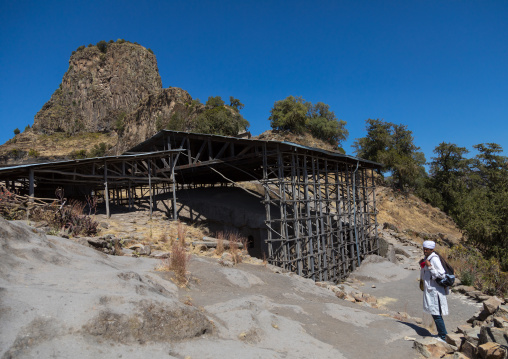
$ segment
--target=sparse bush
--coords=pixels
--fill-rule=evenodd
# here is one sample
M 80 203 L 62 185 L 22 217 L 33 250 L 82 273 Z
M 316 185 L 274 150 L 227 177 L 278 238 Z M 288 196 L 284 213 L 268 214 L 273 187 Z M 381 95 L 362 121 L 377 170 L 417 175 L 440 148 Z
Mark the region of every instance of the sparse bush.
M 190 255 L 186 251 L 185 247 L 179 240 L 173 243 L 171 250 L 171 254 L 169 258 L 164 260 L 165 265 L 164 266 L 165 268 L 174 272 L 175 276 L 174 281 L 179 285 L 185 285 L 188 283 L 187 274 L 188 263 L 190 259 Z
M 24 132 L 25 132 L 30 130 L 31 128 L 29 124 L 25 127 Z
M 181 243 L 181 245 L 185 247 L 186 243 L 185 241 L 186 231 L 185 227 L 182 222 L 179 221 L 178 224 L 177 230 L 178 236 L 177 240 Z
M 117 39 L 116 43 L 121 44 L 127 42 L 123 39 Z
M 100 51 L 105 54 L 107 52 L 107 48 L 108 44 L 107 45 L 106 41 L 102 40 L 100 41 L 99 41 L 96 45 L 99 50 Z
M 82 149 L 83 150 L 74 150 L 68 155 L 73 159 L 83 159 L 87 157 L 87 155 L 86 150 Z
M 108 149 L 106 143 L 102 142 L 98 145 L 94 145 L 94 148 L 90 150 L 88 157 L 101 157 L 105 156 L 106 152 Z
M 125 128 L 125 123 L 124 123 L 126 115 L 128 114 L 124 111 L 123 111 L 118 114 L 118 115 L 114 125 L 116 130 L 119 134 L 122 134 Z
M 40 154 L 37 150 L 33 149 L 30 149 L 28 153 L 28 156 L 31 157 L 35 158 L 39 156 Z
M 149 48 L 147 49 L 149 53 L 150 52 L 152 54 L 154 54 L 152 50 Z
M 224 236 L 223 232 L 219 232 L 217 235 L 217 243 L 215 253 L 220 256 L 221 255 L 223 254 L 225 250 L 224 245 Z
M 82 50 L 85 49 L 85 45 L 82 45 L 78 47 L 76 51 L 77 52 Z
M 114 40 L 111 39 L 111 41 L 110 39 L 108 43 L 111 43 L 109 44 L 114 43 Z
M 227 236 L 229 243 L 229 251 L 232 256 L 234 263 L 237 264 L 242 262 L 242 257 L 241 252 L 239 248 L 241 243 L 245 249 L 246 248 L 245 244 L 247 241 L 247 239 L 243 237 L 237 232 L 228 232 Z
M 23 153 L 22 151 L 16 148 L 13 149 L 9 151 L 10 156 L 14 158 L 18 158 L 22 157 Z
M 60 199 L 50 204 L 42 205 L 38 205 L 30 209 L 27 215 L 28 203 L 28 197 L 17 196 L 7 190 L 0 191 L 0 214 L 7 219 L 26 219 L 28 215 L 30 220 L 40 221 L 42 220 L 47 221 L 49 226 L 53 229 L 53 233 L 57 233 L 62 229 L 73 235 L 78 235 L 91 236 L 97 233 L 98 223 L 92 220 L 90 216 L 83 214 L 85 204 L 79 201 L 71 200 L 69 204 L 65 205 L 66 201 L 63 197 L 63 190 L 57 189 L 56 196 Z
M 468 247 L 461 245 L 453 247 L 449 252 L 448 257 L 450 264 L 454 267 L 456 274 L 464 285 L 472 285 L 479 290 L 490 295 L 495 295 L 503 297 L 508 293 L 508 273 L 502 271 L 499 261 L 493 257 L 486 260 L 479 251 L 472 247 Z

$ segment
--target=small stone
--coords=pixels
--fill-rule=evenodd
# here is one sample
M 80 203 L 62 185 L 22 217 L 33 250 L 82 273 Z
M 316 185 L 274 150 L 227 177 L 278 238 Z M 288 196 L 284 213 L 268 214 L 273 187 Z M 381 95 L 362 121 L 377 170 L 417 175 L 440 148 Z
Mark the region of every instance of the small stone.
M 376 285 L 372 285 L 371 288 L 376 288 Z

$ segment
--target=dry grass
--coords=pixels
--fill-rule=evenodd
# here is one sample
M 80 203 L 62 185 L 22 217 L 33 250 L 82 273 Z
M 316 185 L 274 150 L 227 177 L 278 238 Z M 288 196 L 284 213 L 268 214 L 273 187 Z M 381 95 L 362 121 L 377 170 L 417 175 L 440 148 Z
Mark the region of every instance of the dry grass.
M 445 214 L 438 209 L 426 204 L 414 195 L 405 195 L 398 193 L 387 187 L 378 187 L 376 190 L 376 207 L 378 211 L 377 221 L 381 224 L 386 222 L 395 225 L 400 231 L 404 230 L 415 233 L 428 233 L 432 234 L 443 233 L 454 238 L 458 239 L 462 238 L 462 233 L 452 220 Z
M 224 253 L 225 249 L 224 242 L 224 234 L 223 232 L 219 232 L 217 235 L 217 244 L 215 252 L 216 255 L 220 256 Z
M 178 242 L 174 242 L 169 258 L 162 259 L 162 265 L 155 269 L 162 271 L 173 271 L 175 275 L 173 279 L 175 283 L 181 286 L 186 286 L 188 283 L 188 265 L 191 255 L 187 253 L 186 248 Z
M 106 134 L 102 133 L 83 133 L 73 136 L 67 136 L 62 133 L 55 133 L 51 135 L 44 135 L 36 134 L 31 131 L 27 131 L 17 135 L 15 143 L 6 143 L 0 147 L 0 156 L 15 148 L 27 152 L 31 149 L 35 150 L 42 156 L 51 158 L 68 156 L 74 150 L 79 150 L 83 149 L 89 151 L 102 142 L 108 145 L 115 145 L 117 142 L 117 137 L 115 133 Z
M 243 239 L 238 232 L 229 232 L 227 236 L 229 243 L 229 251 L 232 257 L 233 261 L 235 265 L 242 262 L 242 257 L 241 252 L 239 248 L 239 245 L 242 241 L 246 243 L 246 239 Z

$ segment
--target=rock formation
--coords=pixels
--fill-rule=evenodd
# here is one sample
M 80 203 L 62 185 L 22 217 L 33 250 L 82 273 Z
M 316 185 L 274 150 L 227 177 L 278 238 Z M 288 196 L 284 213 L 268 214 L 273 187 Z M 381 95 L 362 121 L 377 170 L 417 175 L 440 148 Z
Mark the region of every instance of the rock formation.
M 42 133 L 65 132 L 71 134 L 82 132 L 108 132 L 117 127 L 121 127 L 121 120 L 137 106 L 141 100 L 149 95 L 162 89 L 162 83 L 158 71 L 156 58 L 150 51 L 139 45 L 126 42 L 121 43 L 110 43 L 103 47 L 92 46 L 80 49 L 70 57 L 68 70 L 64 75 L 60 86 L 53 94 L 50 99 L 36 115 L 33 128 L 37 132 Z

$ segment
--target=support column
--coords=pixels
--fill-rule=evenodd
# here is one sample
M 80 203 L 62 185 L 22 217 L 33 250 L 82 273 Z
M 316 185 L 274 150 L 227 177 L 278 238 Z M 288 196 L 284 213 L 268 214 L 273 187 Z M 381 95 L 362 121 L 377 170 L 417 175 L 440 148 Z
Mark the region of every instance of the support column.
M 106 208 L 106 214 L 107 218 L 110 218 L 111 217 L 110 213 L 109 202 L 109 191 L 108 187 L 107 170 L 107 164 L 105 161 L 104 166 L 104 187 L 105 185 L 104 192 Z
M 153 205 L 152 193 L 151 178 L 151 160 L 149 160 L 148 163 L 148 174 L 149 184 L 148 182 L 150 201 L 150 220 L 152 219 Z
M 31 169 L 29 171 L 29 194 L 30 198 L 29 201 L 32 202 L 34 201 L 34 171 L 35 170 Z

